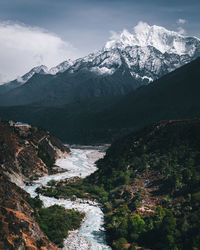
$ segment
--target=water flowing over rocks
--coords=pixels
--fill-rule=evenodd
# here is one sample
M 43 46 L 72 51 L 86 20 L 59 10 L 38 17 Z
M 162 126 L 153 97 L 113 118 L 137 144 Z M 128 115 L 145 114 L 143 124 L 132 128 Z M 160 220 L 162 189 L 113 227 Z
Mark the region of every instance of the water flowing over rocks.
M 63 206 L 67 209 L 71 209 L 74 208 L 82 212 L 87 213 L 80 229 L 69 233 L 69 237 L 65 241 L 65 250 L 88 250 L 86 249 L 96 250 L 111 249 L 106 243 L 105 236 L 105 232 L 102 230 L 104 222 L 103 217 L 103 213 L 98 203 L 93 201 L 82 199 L 77 199 L 76 201 L 72 201 L 68 199 L 61 199 L 51 198 L 46 196 L 40 195 L 40 199 L 44 202 L 44 206 L 47 207 L 56 204 Z M 57 165 L 69 171 L 63 173 L 59 173 L 54 175 L 41 177 L 36 181 L 34 181 L 32 186 L 25 186 L 25 190 L 33 197 L 37 195 L 35 191 L 37 187 L 45 185 L 51 180 L 55 180 L 57 181 L 77 177 L 77 176 L 83 178 L 91 174 L 97 170 L 94 162 L 100 158 L 103 157 L 104 153 L 102 150 L 95 148 L 85 149 L 83 148 L 79 149 L 75 148 L 71 150 L 71 156 L 67 158 L 61 158 L 56 161 L 56 165 Z

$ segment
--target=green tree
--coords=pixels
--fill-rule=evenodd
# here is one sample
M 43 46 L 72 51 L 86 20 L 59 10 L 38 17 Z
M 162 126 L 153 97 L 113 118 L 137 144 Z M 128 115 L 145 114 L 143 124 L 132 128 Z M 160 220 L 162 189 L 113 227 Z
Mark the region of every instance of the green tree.
M 145 228 L 146 226 L 144 220 L 140 217 L 141 216 L 137 214 L 133 214 L 130 218 L 129 221 L 129 225 L 130 239 L 133 241 L 137 240 L 141 233 L 145 232 Z
M 125 245 L 127 244 L 127 240 L 125 238 L 121 238 L 113 242 L 113 248 L 117 250 L 126 250 L 127 249 Z

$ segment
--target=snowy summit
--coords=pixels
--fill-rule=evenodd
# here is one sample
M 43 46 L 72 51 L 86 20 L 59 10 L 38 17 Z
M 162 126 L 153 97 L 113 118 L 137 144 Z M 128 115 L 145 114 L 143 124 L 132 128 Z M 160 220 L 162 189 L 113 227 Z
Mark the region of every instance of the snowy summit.
M 200 55 L 200 38 L 184 36 L 174 31 L 170 31 L 162 27 L 155 25 L 151 26 L 143 22 L 139 22 L 133 29 L 133 33 L 131 33 L 125 29 L 121 34 L 113 33 L 111 38 L 102 49 L 95 53 L 92 53 L 85 57 L 73 61 L 67 60 L 48 70 L 44 65 L 33 68 L 30 72 L 23 76 L 18 81 L 24 83 L 32 77 L 35 73 L 42 74 L 49 74 L 54 75 L 67 71 L 71 74 L 83 71 L 92 73 L 98 76 L 114 75 L 115 73 L 120 71 L 122 75 L 129 75 L 141 83 L 139 84 L 146 84 L 157 79 L 162 76 L 195 59 Z
M 162 27 L 155 25 L 151 26 L 143 22 L 139 22 L 137 26 L 135 26 L 132 33 L 131 33 L 125 29 L 123 31 L 120 35 L 115 34 L 114 38 L 106 43 L 105 48 L 106 50 L 117 48 L 124 49 L 128 46 L 138 46 L 143 47 L 152 46 L 158 50 L 162 53 L 174 53 L 180 55 L 188 54 L 191 56 L 195 51 L 195 47 L 192 41 L 200 42 L 198 38 L 184 36 L 174 31 L 170 31 Z

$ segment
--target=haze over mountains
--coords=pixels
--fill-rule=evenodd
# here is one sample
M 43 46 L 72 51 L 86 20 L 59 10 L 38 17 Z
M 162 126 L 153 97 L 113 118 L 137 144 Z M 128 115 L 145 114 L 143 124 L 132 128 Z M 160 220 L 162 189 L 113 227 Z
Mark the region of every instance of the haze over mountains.
M 0 94 L 2 94 L 0 102 L 1 106 L 8 106 L 38 103 L 42 105 L 52 106 L 65 104 L 96 97 L 115 96 L 124 95 L 136 89 L 153 81 L 200 56 L 200 39 L 193 37 L 185 37 L 173 31 L 169 31 L 162 27 L 140 23 L 134 28 L 134 32 L 130 33 L 126 30 L 109 41 L 106 44 L 100 51 L 74 61 L 66 61 L 53 68 L 48 70 L 44 65 L 36 67 L 22 77 L 4 85 L 0 86 Z

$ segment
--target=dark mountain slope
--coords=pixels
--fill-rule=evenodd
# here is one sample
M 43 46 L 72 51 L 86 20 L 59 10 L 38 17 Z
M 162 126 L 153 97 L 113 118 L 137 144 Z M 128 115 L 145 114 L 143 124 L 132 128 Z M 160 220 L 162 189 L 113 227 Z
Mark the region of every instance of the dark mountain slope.
M 194 61 L 178 69 L 147 86 L 143 87 L 128 95 L 112 108 L 106 112 L 100 114 L 97 120 L 101 121 L 101 125 L 105 124 L 106 127 L 117 127 L 121 128 L 126 127 L 134 127 L 143 126 L 154 121 L 165 119 L 183 118 L 196 116 L 200 116 L 200 101 L 199 97 L 200 87 L 200 57 Z
M 11 90 L 1 94 L 1 96 L 0 105 L 7 106 L 13 105 L 17 105 L 31 103 L 38 101 L 40 101 L 42 97 L 46 94 L 49 87 L 48 86 L 49 81 L 54 77 L 50 75 L 37 74 L 37 73 L 32 76 L 29 81 L 24 84 L 19 86 L 19 87 L 11 89 Z
M 194 61 L 180 68 L 156 81 L 129 94 L 124 97 L 107 97 L 95 98 L 83 101 L 77 101 L 76 103 L 54 107 L 29 106 L 13 107 L 0 107 L 0 115 L 6 118 L 24 121 L 46 128 L 65 141 L 73 143 L 82 143 L 109 142 L 114 138 L 136 129 L 156 121 L 168 119 L 174 119 L 200 117 L 200 100 L 199 96 L 200 88 L 200 57 Z
M 46 129 L 58 137 L 63 141 L 69 143 L 81 143 L 85 144 L 92 142 L 105 142 L 105 139 L 111 137 L 111 135 L 104 135 L 108 132 L 100 129 L 96 129 L 91 120 L 95 115 L 95 114 L 102 111 L 102 110 L 106 110 L 120 100 L 122 96 L 117 96 L 115 97 L 93 98 L 93 99 L 82 101 L 78 101 L 71 104 L 54 107 L 43 107 L 37 105 L 33 105 L 10 107 L 0 107 L 0 115 L 8 120 L 12 119 L 17 121 L 18 120 L 32 124 L 36 126 L 42 127 Z
M 0 85 L 0 95 L 3 95 L 7 92 L 11 90 L 20 86 L 21 86 L 22 83 L 21 83 L 16 80 L 14 80 L 10 82 L 2 85 Z
M 108 96 L 124 95 L 139 87 L 142 81 L 134 79 L 131 75 L 125 63 L 119 67 L 113 75 L 109 75 L 101 76 L 92 72 L 88 71 L 84 68 L 76 72 L 72 73 L 68 71 L 54 75 L 35 74 L 24 84 L 1 95 L 0 104 L 2 106 L 22 105 L 27 104 L 39 103 L 40 106 L 56 106 L 73 102 L 78 100 L 85 100 L 89 98 L 93 98 L 97 97 Z

